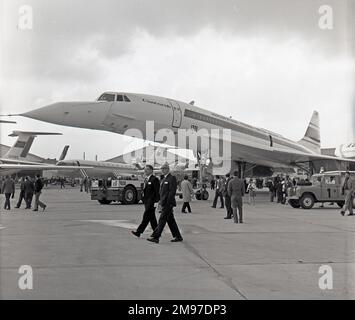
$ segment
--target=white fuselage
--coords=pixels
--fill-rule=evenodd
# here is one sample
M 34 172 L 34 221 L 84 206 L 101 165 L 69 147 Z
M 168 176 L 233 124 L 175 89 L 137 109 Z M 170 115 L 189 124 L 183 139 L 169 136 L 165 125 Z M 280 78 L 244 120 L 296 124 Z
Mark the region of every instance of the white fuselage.
M 280 152 L 292 152 L 296 158 L 297 154 L 314 154 L 313 151 L 298 143 L 285 138 L 280 135 L 264 129 L 254 127 L 201 108 L 179 101 L 151 95 L 126 93 L 111 93 L 115 95 L 127 96 L 130 101 L 106 101 L 84 102 L 60 102 L 22 114 L 24 116 L 43 121 L 61 125 L 108 131 L 127 135 L 127 129 L 135 128 L 142 132 L 145 139 L 152 140 L 152 136 L 145 136 L 146 128 L 146 121 L 154 121 L 154 131 L 169 129 L 176 133 L 178 129 L 190 130 L 191 134 L 201 129 L 230 129 L 232 142 L 232 160 L 246 161 L 269 166 L 281 166 L 286 163 L 275 155 L 275 151 Z M 139 137 L 133 133 L 128 135 Z
M 88 176 L 94 178 L 103 178 L 132 175 L 137 175 L 137 169 L 134 165 L 117 163 L 111 162 L 100 161 L 82 160 L 62 160 L 57 163 L 57 165 L 64 166 L 76 166 L 79 168 L 83 166 L 86 167 L 91 167 L 88 169 L 83 169 L 84 173 L 79 170 L 75 171 L 71 170 L 57 172 L 56 175 L 60 175 L 70 177 L 83 177 L 83 173 Z

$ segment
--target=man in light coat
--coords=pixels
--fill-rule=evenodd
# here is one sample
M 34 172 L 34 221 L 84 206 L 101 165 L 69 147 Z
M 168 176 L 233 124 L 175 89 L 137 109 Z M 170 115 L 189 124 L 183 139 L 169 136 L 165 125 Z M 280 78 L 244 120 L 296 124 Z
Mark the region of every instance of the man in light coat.
M 342 188 L 342 194 L 345 194 L 345 204 L 342 210 L 341 209 L 341 213 L 344 217 L 345 212 L 348 210 L 350 216 L 353 215 L 353 200 L 355 189 L 355 183 L 351 178 L 350 173 L 348 170 L 345 175 L 345 179 Z
M 245 193 L 245 186 L 243 180 L 241 180 L 238 176 L 238 171 L 234 171 L 234 177 L 228 184 L 228 193 L 231 199 L 231 205 L 233 209 L 234 222 L 237 223 L 243 223 L 243 197 Z
M 182 213 L 186 213 L 186 208 L 187 208 L 189 213 L 191 213 L 191 210 L 190 203 L 192 199 L 193 189 L 192 184 L 189 182 L 187 174 L 186 176 L 185 174 L 184 179 L 181 183 L 181 188 L 183 200 Z
M 22 200 L 26 199 L 25 198 L 25 177 L 23 177 L 21 178 L 20 187 L 20 193 L 19 198 L 17 203 L 16 208 L 20 208 L 21 204 L 22 204 Z
M 4 180 L 1 190 L 3 191 L 1 192 L 5 194 L 5 200 L 4 209 L 6 210 L 10 210 L 10 198 L 12 194 L 12 198 L 14 198 L 15 190 L 15 184 L 13 180 L 10 176 L 6 176 L 5 182 Z

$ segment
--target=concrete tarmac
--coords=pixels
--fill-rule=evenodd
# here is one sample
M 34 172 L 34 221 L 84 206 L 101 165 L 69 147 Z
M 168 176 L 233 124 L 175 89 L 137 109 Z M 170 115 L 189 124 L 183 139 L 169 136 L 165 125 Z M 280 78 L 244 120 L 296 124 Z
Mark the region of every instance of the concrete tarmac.
M 103 205 L 91 200 L 89 195 L 74 188 L 59 189 L 51 188 L 43 190 L 41 200 L 48 205 L 47 210 L 35 212 L 23 208 L 3 211 L 4 196 L 1 194 L 0 239 L 0 299 L 181 299 L 185 300 L 202 299 L 355 299 L 355 217 L 341 217 L 338 207 L 327 205 L 321 209 L 317 204 L 313 210 L 294 209 L 289 206 L 269 202 L 266 194 L 257 194 L 255 207 L 244 204 L 245 224 L 234 224 L 232 220 L 224 220 L 225 209 L 211 209 L 211 201 L 192 201 L 193 214 L 180 214 L 182 204 L 180 199 L 174 213 L 185 241 L 181 243 L 170 243 L 171 235 L 167 226 L 159 244 L 154 244 L 146 241 L 151 232 L 150 228 L 138 239 L 129 233 L 140 223 L 143 211 L 143 205 L 128 206 L 117 204 Z M 30 265 L 33 273 L 33 289 L 22 290 L 18 287 L 23 275 L 18 272 L 22 265 Z M 326 274 L 320 273 L 320 266 L 328 265 Z M 328 290 L 322 287 L 327 276 Z M 12 206 L 16 206 L 17 192 L 16 199 L 12 200 Z

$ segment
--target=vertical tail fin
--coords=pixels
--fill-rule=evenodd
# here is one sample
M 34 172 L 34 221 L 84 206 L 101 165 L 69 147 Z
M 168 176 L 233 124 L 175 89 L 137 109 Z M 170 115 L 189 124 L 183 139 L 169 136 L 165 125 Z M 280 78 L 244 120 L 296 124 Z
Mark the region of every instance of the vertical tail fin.
M 69 147 L 69 145 L 66 145 L 63 150 L 59 158 L 59 162 L 60 161 L 64 160 L 67 154 Z
M 11 159 L 13 159 L 26 158 L 33 143 L 33 142 L 37 135 L 62 135 L 59 133 L 35 132 L 19 131 L 18 131 L 14 131 L 8 136 L 13 137 L 18 137 L 15 143 L 4 156 L 4 158 Z
M 310 122 L 307 129 L 304 137 L 299 142 L 300 144 L 314 152 L 314 153 L 321 154 L 321 149 L 320 130 L 319 113 L 316 111 L 314 111 Z

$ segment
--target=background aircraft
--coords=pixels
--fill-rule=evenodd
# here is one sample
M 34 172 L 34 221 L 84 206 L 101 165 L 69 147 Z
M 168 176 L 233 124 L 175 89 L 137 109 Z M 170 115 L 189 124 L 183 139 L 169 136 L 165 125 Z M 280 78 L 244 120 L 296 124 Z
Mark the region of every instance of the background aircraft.
M 65 170 L 69 171 L 78 170 L 78 167 L 65 167 L 54 165 L 48 164 L 43 162 L 39 162 L 29 161 L 27 157 L 34 140 L 38 135 L 61 135 L 60 133 L 44 132 L 18 131 L 14 131 L 8 136 L 18 137 L 14 144 L 2 158 L 0 158 L 0 176 L 16 174 L 19 175 L 34 175 L 40 173 L 45 170 Z M 65 157 L 68 147 L 67 145 L 63 151 L 61 157 Z M 86 168 L 91 168 L 89 167 L 83 167 Z
M 339 146 L 335 149 L 335 156 L 344 158 L 355 159 L 355 143 L 351 143 L 347 144 L 343 144 Z

